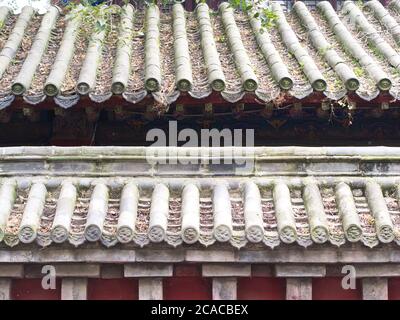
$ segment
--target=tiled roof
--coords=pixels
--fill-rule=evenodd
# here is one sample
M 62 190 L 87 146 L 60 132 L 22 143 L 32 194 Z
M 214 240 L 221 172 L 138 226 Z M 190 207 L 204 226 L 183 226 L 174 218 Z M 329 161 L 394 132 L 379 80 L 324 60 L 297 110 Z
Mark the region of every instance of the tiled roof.
M 2 177 L 0 192 L 0 218 L 1 242 L 9 246 L 35 242 L 42 247 L 56 243 L 69 243 L 76 245 L 98 241 L 109 247 L 121 243 L 141 246 L 167 243 L 173 246 L 201 244 L 207 246 L 217 243 L 228 243 L 237 248 L 257 244 L 273 247 L 285 244 L 307 246 L 328 243 L 338 246 L 359 241 L 369 247 L 392 242 L 400 244 L 400 207 L 398 202 L 400 186 L 399 149 L 359 148 L 262 148 L 255 155 L 257 171 L 239 176 L 222 171 L 207 175 L 206 165 L 198 172 L 187 173 L 183 165 L 174 166 L 175 171 L 151 168 L 146 171 L 140 159 L 145 160 L 135 148 L 71 148 L 28 148 L 2 149 L 0 165 Z
M 167 105 L 188 94 L 196 99 L 205 98 L 215 91 L 228 101 L 235 102 L 245 97 L 252 97 L 260 101 L 282 100 L 289 96 L 301 99 L 320 92 L 330 99 L 338 100 L 353 92 L 364 100 L 371 100 L 382 94 L 389 100 L 398 99 L 400 88 L 399 72 L 400 68 L 399 42 L 400 2 L 394 0 L 387 9 L 376 0 L 372 0 L 360 7 L 352 1 L 346 1 L 339 12 L 335 12 L 328 1 L 319 2 L 316 10 L 309 10 L 304 3 L 297 1 L 290 12 L 284 12 L 278 2 L 272 2 L 272 9 L 277 15 L 276 27 L 260 32 L 260 23 L 243 13 L 235 12 L 225 3 L 220 6 L 218 13 L 211 12 L 206 4 L 199 4 L 195 12 L 185 12 L 180 4 L 174 5 L 170 12 L 160 12 L 157 7 L 149 7 L 145 12 L 136 10 L 130 5 L 112 15 L 112 28 L 93 32 L 93 26 L 79 18 L 67 19 L 54 6 L 43 16 L 37 14 L 28 6 L 17 16 L 10 14 L 5 7 L 0 8 L 0 80 L 1 108 L 10 105 L 16 96 L 21 95 L 29 104 L 37 104 L 48 99 L 63 107 L 69 107 L 77 103 L 80 97 L 87 95 L 95 102 L 103 102 L 114 95 L 121 96 L 130 103 L 137 103 L 151 94 L 160 104 Z

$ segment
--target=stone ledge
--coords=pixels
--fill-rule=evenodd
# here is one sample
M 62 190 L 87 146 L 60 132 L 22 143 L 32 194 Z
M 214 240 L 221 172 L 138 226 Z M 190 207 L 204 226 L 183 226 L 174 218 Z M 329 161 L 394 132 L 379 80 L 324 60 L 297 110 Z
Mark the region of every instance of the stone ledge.
M 64 249 L 50 249 L 42 250 L 35 248 L 36 249 L 14 250 L 0 249 L 0 263 L 47 263 L 79 262 L 90 263 L 118 263 L 135 262 L 135 250 L 101 249 L 76 248 Z
M 227 264 L 229 265 L 223 264 L 203 264 L 202 269 L 202 275 L 205 277 L 250 277 L 251 275 L 251 265 L 241 265 L 235 264 L 237 265 Z
M 211 176 L 215 173 L 223 175 L 233 175 L 235 167 L 230 165 L 218 166 L 209 165 L 209 170 L 203 171 L 197 166 L 175 166 L 171 167 L 167 165 L 155 166 L 148 161 L 149 147 L 12 147 L 0 148 L 0 175 L 12 175 L 19 176 L 28 174 L 41 175 L 102 176 L 130 175 L 135 174 L 141 176 L 153 177 L 155 172 L 160 175 L 170 174 L 170 171 L 182 176 L 193 175 Z M 400 156 L 400 148 L 392 147 L 262 147 L 239 148 L 235 147 L 232 152 L 237 157 L 241 157 L 253 163 L 258 172 L 251 171 L 242 174 L 249 176 L 301 175 L 306 176 L 311 172 L 315 175 L 344 176 L 360 174 L 362 176 L 368 175 L 377 177 L 398 175 Z M 176 154 L 185 159 L 193 158 L 193 152 L 197 152 L 195 157 L 200 158 L 201 148 L 191 148 L 161 147 L 152 149 L 164 154 Z M 208 160 L 212 159 L 209 150 L 203 158 Z
M 0 148 L 0 158 L 18 157 L 23 158 L 28 157 L 50 159 L 57 159 L 65 157 L 92 158 L 119 158 L 135 157 L 136 159 L 146 157 L 149 151 L 148 147 L 103 146 L 89 147 L 91 146 L 69 147 L 45 146 L 24 146 L 20 147 L 4 147 Z M 258 158 L 265 159 L 272 158 L 272 159 L 285 157 L 327 157 L 338 156 L 358 159 L 363 158 L 380 158 L 384 159 L 391 158 L 400 158 L 400 149 L 396 147 L 385 147 L 381 146 L 365 147 L 308 147 L 289 146 L 285 147 L 250 147 L 246 149 Z M 169 152 L 180 155 L 185 154 L 190 155 L 190 152 L 196 151 L 200 148 L 176 147 L 152 147 L 152 150 L 162 152 Z M 212 148 L 215 150 L 219 148 Z
M 136 253 L 136 261 L 139 262 L 179 262 L 184 261 L 185 257 L 185 253 L 182 249 L 178 248 L 177 249 L 151 250 L 153 249 L 147 250 L 137 250 Z
M 124 277 L 139 277 L 141 278 L 146 277 L 171 277 L 173 274 L 173 266 L 170 264 L 163 264 L 151 263 L 153 264 L 145 263 L 138 264 L 128 264 L 124 266 Z
M 262 247 L 237 250 L 228 249 L 229 245 L 219 248 L 190 249 L 184 246 L 174 249 L 167 249 L 163 246 L 152 245 L 151 249 L 133 249 L 131 245 L 125 249 L 121 248 L 91 248 L 85 245 L 78 248 L 48 248 L 44 250 L 39 250 L 36 245 L 26 246 L 22 249 L 17 250 L 4 248 L 0 249 L 0 264 L 14 264 L 81 263 L 95 264 L 99 263 L 112 264 L 127 264 L 135 262 L 149 262 L 170 263 L 189 262 L 208 263 L 269 264 L 285 263 L 290 264 L 383 264 L 400 263 L 400 251 L 396 245 L 387 245 L 375 248 L 366 248 L 360 244 L 349 248 L 344 246 L 339 248 L 323 246 L 304 249 L 300 247 L 283 246 L 272 250 Z M 161 249 L 152 249 L 156 247 Z
M 213 262 L 232 262 L 236 261 L 235 256 L 235 251 L 231 250 L 196 250 L 190 249 L 186 251 L 185 260 L 189 262 L 200 262 L 204 261 Z
M 359 278 L 375 277 L 378 275 L 381 277 L 400 277 L 400 264 L 378 264 L 376 265 L 357 265 L 355 266 L 356 270 L 356 277 Z
M 75 277 L 100 278 L 100 265 L 94 264 L 86 264 L 78 263 L 80 264 L 73 263 L 71 264 L 56 264 L 54 265 L 56 272 L 56 277 L 66 277 L 77 278 Z M 25 278 L 40 278 L 44 276 L 41 272 L 43 265 L 37 265 L 34 264 L 30 265 L 25 265 Z
M 4 264 L 1 264 L 0 267 L 0 278 L 23 278 L 24 276 L 24 266 L 20 264 L 21 265 L 16 265 L 12 264 L 8 265 Z
M 325 266 L 311 265 L 303 265 L 297 264 L 283 265 L 277 264 L 275 267 L 275 275 L 278 277 L 293 277 L 297 278 L 306 277 L 324 277 L 326 274 L 326 270 Z

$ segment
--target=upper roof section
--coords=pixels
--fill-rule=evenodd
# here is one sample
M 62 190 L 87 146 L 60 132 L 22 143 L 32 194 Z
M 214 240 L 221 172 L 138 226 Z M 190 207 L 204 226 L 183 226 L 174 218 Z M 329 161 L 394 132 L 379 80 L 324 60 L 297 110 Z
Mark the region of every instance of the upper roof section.
M 243 12 L 236 12 L 226 3 L 220 4 L 218 12 L 211 11 L 206 4 L 199 4 L 194 12 L 186 12 L 180 4 L 175 4 L 169 12 L 160 12 L 159 7 L 151 6 L 144 10 L 136 10 L 130 5 L 121 8 L 116 6 L 112 13 L 105 15 L 106 20 L 92 23 L 78 14 L 73 18 L 61 15 L 57 7 L 51 7 L 45 15 L 38 15 L 31 7 L 25 7 L 19 15 L 12 15 L 6 7 L 0 7 L 0 80 L 1 108 L 10 105 L 16 96 L 22 96 L 27 103 L 36 104 L 52 98 L 62 107 L 69 107 L 78 102 L 80 97 L 87 95 L 95 102 L 104 102 L 113 95 L 121 96 L 130 103 L 136 103 L 151 95 L 160 103 L 167 105 L 188 96 L 194 99 L 206 98 L 214 92 L 229 102 L 246 101 L 279 101 L 291 98 L 300 99 L 315 95 L 321 100 L 326 98 L 338 100 L 348 94 L 371 100 L 380 96 L 389 101 L 397 100 L 400 92 L 399 72 L 400 68 L 400 1 L 394 1 L 385 9 L 378 0 L 372 0 L 361 6 L 351 1 L 346 1 L 337 13 L 327 1 L 319 2 L 316 10 L 309 10 L 303 2 L 297 1 L 290 12 L 285 12 L 278 2 L 271 2 L 275 26 L 261 31 L 260 22 Z

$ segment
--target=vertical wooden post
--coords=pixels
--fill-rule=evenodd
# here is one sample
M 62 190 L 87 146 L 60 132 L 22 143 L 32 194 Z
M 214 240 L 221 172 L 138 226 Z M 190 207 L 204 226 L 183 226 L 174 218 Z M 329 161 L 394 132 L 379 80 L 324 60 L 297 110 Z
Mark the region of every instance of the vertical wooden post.
M 287 278 L 286 281 L 286 300 L 312 300 L 312 278 Z
M 86 300 L 87 298 L 87 278 L 65 278 L 62 280 L 61 295 L 61 299 L 64 300 Z
M 212 289 L 212 296 L 213 300 L 236 300 L 237 298 L 237 281 L 236 277 L 215 277 L 217 278 L 213 278 Z
M 9 278 L 7 279 L 0 279 L 0 300 L 10 300 L 11 285 L 11 281 L 13 281 Z
M 388 298 L 388 283 L 387 278 L 365 278 L 361 280 L 363 281 L 362 282 L 363 300 L 387 300 Z
M 163 298 L 163 287 L 162 278 L 140 278 L 139 281 L 139 300 L 162 300 Z

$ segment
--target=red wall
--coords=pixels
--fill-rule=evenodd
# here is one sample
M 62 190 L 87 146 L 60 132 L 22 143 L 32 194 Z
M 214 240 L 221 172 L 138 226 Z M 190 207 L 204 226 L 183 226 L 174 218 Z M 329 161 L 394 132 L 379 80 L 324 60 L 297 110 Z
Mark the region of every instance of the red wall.
M 286 282 L 284 278 L 260 277 L 254 277 L 250 278 L 238 278 L 237 283 L 237 299 L 242 300 L 284 300 L 286 296 Z
M 174 277 L 163 279 L 164 297 L 165 300 L 212 300 L 212 278 L 202 278 L 199 268 L 195 266 L 181 266 L 174 269 Z M 286 295 L 286 282 L 284 278 L 259 277 L 254 277 L 250 278 L 238 278 L 237 291 L 237 298 L 243 300 L 284 300 Z M 88 279 L 88 300 L 138 300 L 138 279 L 124 279 Z M 357 280 L 356 289 L 343 290 L 341 286 L 341 277 L 328 277 L 326 278 L 314 278 L 312 292 L 313 296 L 313 300 L 362 300 L 362 288 L 361 281 Z M 61 280 L 57 279 L 55 290 L 43 290 L 41 284 L 41 279 L 13 279 L 11 287 L 11 299 L 16 300 L 57 300 L 61 299 Z M 400 277 L 388 279 L 388 286 L 389 300 L 400 300 Z
M 341 285 L 342 277 L 327 277 L 325 278 L 314 278 L 312 285 L 312 296 L 313 300 L 362 300 L 362 291 L 361 282 L 357 279 L 356 285 L 356 289 L 352 289 L 344 290 Z
M 201 266 L 194 264 L 179 264 L 174 267 L 174 277 L 163 279 L 163 296 L 165 300 L 212 300 L 212 280 L 209 278 L 203 278 L 201 275 Z
M 198 276 L 196 277 L 179 277 L 165 278 L 163 281 L 164 300 L 212 300 L 212 280 L 209 278 L 203 278 Z
M 47 290 L 43 289 L 41 283 L 42 279 L 13 279 L 11 286 L 11 299 L 14 300 L 61 300 L 61 280 L 59 279 L 56 280 L 56 289 L 51 289 Z
M 89 300 L 138 300 L 138 281 L 135 279 L 130 279 L 127 278 L 123 279 L 88 279 L 87 298 Z
M 390 278 L 392 279 L 388 279 L 388 299 L 391 300 L 400 300 L 400 278 Z

